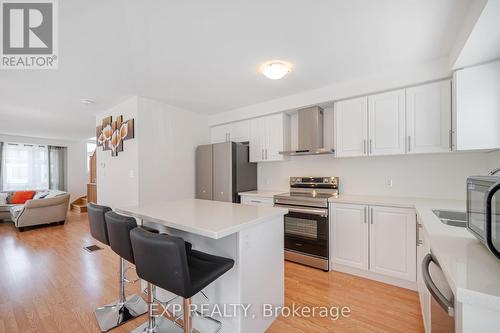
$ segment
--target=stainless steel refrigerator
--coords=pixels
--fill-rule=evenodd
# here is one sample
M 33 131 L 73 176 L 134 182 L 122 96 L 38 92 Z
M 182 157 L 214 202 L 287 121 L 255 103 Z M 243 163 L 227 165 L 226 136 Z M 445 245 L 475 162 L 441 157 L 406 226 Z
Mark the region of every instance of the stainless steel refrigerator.
M 249 163 L 249 146 L 245 144 L 230 142 L 198 146 L 196 150 L 196 198 L 201 199 L 239 203 L 240 199 L 238 193 L 244 191 L 257 190 L 257 163 Z

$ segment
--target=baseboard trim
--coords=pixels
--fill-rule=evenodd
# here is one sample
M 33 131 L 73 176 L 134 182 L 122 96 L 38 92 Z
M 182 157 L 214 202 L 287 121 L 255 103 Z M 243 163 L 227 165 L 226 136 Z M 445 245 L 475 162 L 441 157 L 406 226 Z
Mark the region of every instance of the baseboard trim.
M 334 271 L 345 273 L 365 278 L 392 285 L 410 290 L 417 291 L 417 286 L 416 282 L 412 282 L 403 280 L 396 278 L 390 277 L 376 273 L 346 266 L 339 264 L 332 263 L 330 268 Z

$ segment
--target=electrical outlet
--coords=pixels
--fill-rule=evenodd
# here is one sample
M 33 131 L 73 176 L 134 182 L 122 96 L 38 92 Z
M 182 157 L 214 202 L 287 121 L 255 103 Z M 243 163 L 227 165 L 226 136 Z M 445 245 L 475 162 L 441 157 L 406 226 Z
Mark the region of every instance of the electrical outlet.
M 393 180 L 391 179 L 387 179 L 387 186 L 389 187 L 393 187 Z

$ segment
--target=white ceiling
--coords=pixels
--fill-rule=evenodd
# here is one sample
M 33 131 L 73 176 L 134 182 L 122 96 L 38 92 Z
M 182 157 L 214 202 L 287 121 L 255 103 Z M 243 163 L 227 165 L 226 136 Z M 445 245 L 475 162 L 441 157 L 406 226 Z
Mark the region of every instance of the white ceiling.
M 411 65 L 447 56 L 453 46 L 457 32 L 473 0 L 339 0 L 323 1 L 297 0 L 251 1 L 229 0 L 199 1 L 66 0 L 59 2 L 59 70 L 0 71 L 0 132 L 38 136 L 81 138 L 93 136 L 94 115 L 132 95 L 141 95 L 204 114 L 211 114 L 265 101 L 349 79 L 375 73 L 383 68 Z M 275 58 L 294 62 L 294 71 L 283 80 L 271 81 L 256 72 L 260 62 Z M 77 102 L 82 98 L 96 99 L 96 105 L 86 106 Z
M 470 66 L 500 58 L 500 0 L 494 0 L 487 3 L 484 8 L 481 15 L 475 24 L 454 65 L 454 68 L 460 68 Z

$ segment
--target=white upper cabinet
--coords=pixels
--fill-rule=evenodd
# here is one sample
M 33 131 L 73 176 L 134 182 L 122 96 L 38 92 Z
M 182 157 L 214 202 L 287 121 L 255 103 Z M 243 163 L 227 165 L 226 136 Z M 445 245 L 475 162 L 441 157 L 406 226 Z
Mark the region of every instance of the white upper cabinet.
M 335 204 L 331 206 L 330 220 L 331 219 L 331 238 L 332 261 L 334 265 L 339 264 L 365 270 L 369 269 L 368 228 L 368 206 L 352 204 Z
M 280 161 L 284 159 L 283 155 L 279 154 L 279 152 L 288 150 L 290 141 L 289 130 L 289 116 L 282 113 L 261 117 L 250 120 L 250 162 L 276 161 Z
M 414 282 L 416 279 L 416 215 L 414 210 L 390 207 L 370 206 L 370 271 L 385 275 Z
M 370 155 L 383 155 L 404 154 L 406 150 L 405 147 L 405 130 L 406 126 L 405 113 L 405 89 L 368 96 L 368 132 L 369 133 L 368 148 Z
M 451 150 L 451 84 L 450 80 L 446 80 L 429 84 L 422 85 L 406 89 L 407 152 L 410 153 L 423 153 L 446 152 Z
M 368 143 L 368 97 L 363 97 L 336 102 L 334 105 L 334 119 L 336 150 L 335 152 L 337 157 L 344 157 L 363 156 L 367 155 Z
M 250 162 L 260 162 L 265 160 L 264 154 L 264 150 L 266 145 L 266 140 L 265 121 L 264 117 L 255 118 L 250 120 L 250 142 L 249 146 L 250 154 Z
M 265 117 L 266 137 L 265 157 L 266 161 L 276 161 L 283 160 L 284 156 L 278 153 L 288 149 L 285 143 L 287 141 L 285 137 L 285 129 L 286 123 L 285 119 L 286 115 L 279 113 L 281 114 L 277 114 Z
M 219 143 L 229 141 L 229 136 L 230 128 L 228 124 L 224 124 L 226 125 L 220 125 L 211 127 L 211 143 Z
M 244 120 L 240 121 L 222 125 L 214 126 L 211 129 L 211 143 L 217 143 L 229 141 L 240 142 L 248 142 L 250 139 L 250 120 Z
M 455 149 L 460 150 L 493 149 L 500 149 L 500 61 L 490 63 L 458 70 L 454 74 L 454 96 L 455 100 L 453 122 Z
M 249 142 L 250 138 L 250 121 L 248 120 L 245 120 L 236 122 L 230 124 L 230 141 L 239 142 Z

